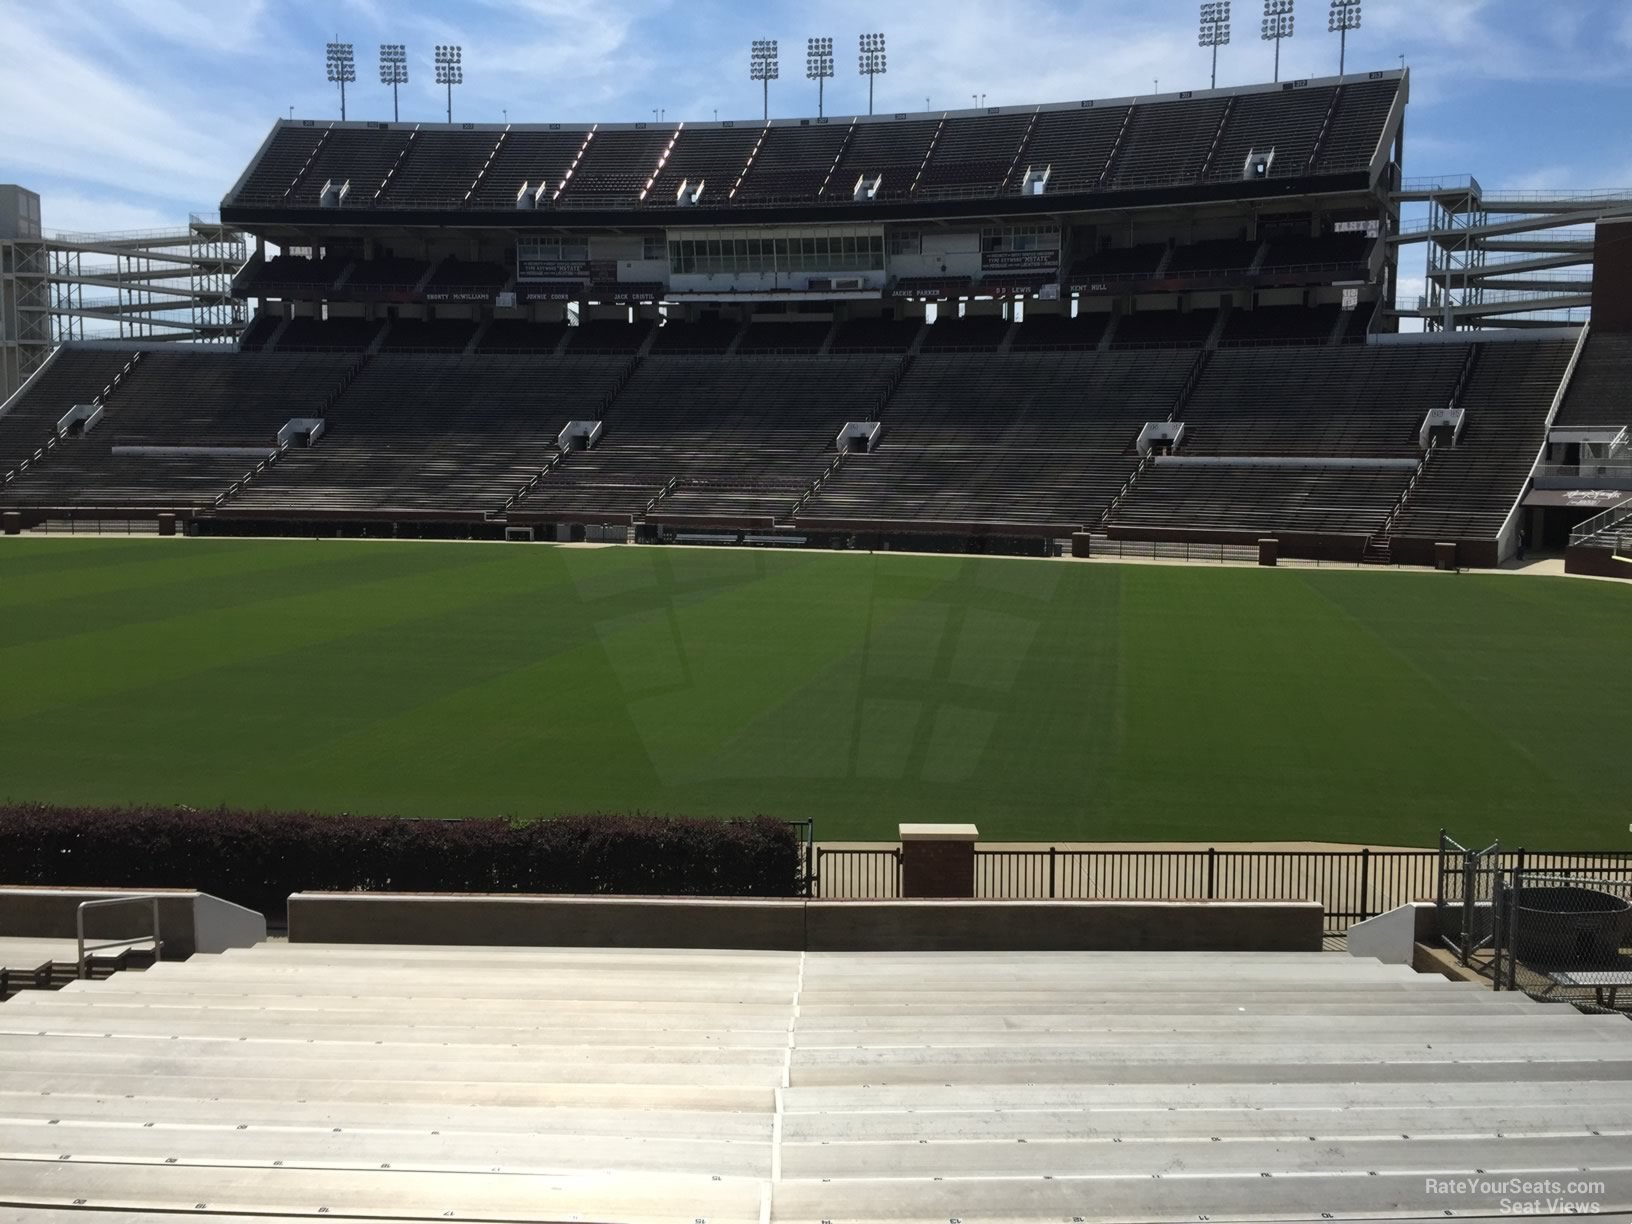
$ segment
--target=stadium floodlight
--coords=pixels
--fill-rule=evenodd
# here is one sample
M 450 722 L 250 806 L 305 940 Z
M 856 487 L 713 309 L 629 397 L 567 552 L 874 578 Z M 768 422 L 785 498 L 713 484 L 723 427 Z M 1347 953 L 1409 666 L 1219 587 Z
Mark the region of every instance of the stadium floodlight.
M 874 78 L 887 72 L 886 40 L 883 32 L 859 35 L 859 73 L 869 78 L 869 115 L 873 115 Z M 926 99 L 926 111 L 928 106 Z
M 400 121 L 400 115 L 398 105 L 398 86 L 408 83 L 409 78 L 405 44 L 393 43 L 379 45 L 380 57 L 379 68 L 381 84 L 391 85 L 393 95 L 393 122 Z
M 818 82 L 818 118 L 824 115 L 824 92 L 825 80 L 833 78 L 835 74 L 835 63 L 833 51 L 833 41 L 831 37 L 807 38 L 807 79 Z
M 1340 36 L 1340 76 L 1344 74 L 1346 66 L 1346 36 L 1348 31 L 1361 29 L 1362 20 L 1362 0 L 1331 0 L 1329 19 L 1329 32 L 1338 32 Z
M 1263 40 L 1275 42 L 1275 58 L 1274 81 L 1279 81 L 1279 71 L 1280 45 L 1282 40 L 1293 36 L 1295 19 L 1295 0 L 1264 0 L 1264 16 L 1261 36 Z
M 1200 23 L 1199 46 L 1212 49 L 1211 87 L 1216 89 L 1218 48 L 1231 42 L 1231 0 L 1218 0 L 1218 2 L 1202 3 L 1200 7 Z
M 434 53 L 436 83 L 444 85 L 447 90 L 447 122 L 452 124 L 451 97 L 453 85 L 462 85 L 462 45 L 437 44 Z
M 345 87 L 347 83 L 355 83 L 356 77 L 353 44 L 331 41 L 326 46 L 327 80 L 339 86 L 341 103 L 341 118 L 343 122 L 346 117 Z
M 764 118 L 768 123 L 768 87 L 770 81 L 779 79 L 778 41 L 774 39 L 756 39 L 751 42 L 750 69 L 750 79 L 762 83 Z

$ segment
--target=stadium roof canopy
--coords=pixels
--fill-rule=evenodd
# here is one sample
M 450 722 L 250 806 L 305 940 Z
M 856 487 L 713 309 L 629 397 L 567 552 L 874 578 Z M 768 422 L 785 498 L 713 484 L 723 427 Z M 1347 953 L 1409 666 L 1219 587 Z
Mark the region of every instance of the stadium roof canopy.
M 221 204 L 226 223 L 361 225 L 448 224 L 509 227 L 743 224 L 1011 216 L 1372 189 L 1377 184 L 1401 129 L 1410 78 L 1402 69 L 1357 75 L 1145 97 L 869 117 L 699 123 L 573 124 L 418 124 L 280 120 Z

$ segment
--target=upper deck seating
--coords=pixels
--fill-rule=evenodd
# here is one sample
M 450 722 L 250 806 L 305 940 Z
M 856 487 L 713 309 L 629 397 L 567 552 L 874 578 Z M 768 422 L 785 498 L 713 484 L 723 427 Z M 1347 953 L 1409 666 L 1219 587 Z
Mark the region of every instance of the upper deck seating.
M 464 206 L 467 194 L 487 163 L 498 140 L 497 133 L 485 133 L 482 138 L 472 138 L 474 134 L 426 127 L 415 133 L 403 161 L 385 186 L 380 198 L 380 206 L 406 208 L 447 208 Z
M 817 199 L 829 177 L 853 126 L 847 122 L 808 127 L 773 126 L 767 131 L 756 155 L 732 198 L 735 203 L 764 204 L 779 202 L 811 202 Z M 847 200 L 854 178 L 847 184 L 839 183 Z
M 733 190 L 766 130 L 758 125 L 730 128 L 684 127 L 656 176 L 644 202 L 651 206 L 674 207 L 680 187 L 685 184 L 690 196 L 702 188 L 702 195 L 695 203 L 710 206 L 728 203 Z
M 351 184 L 339 211 L 375 207 L 376 196 L 407 147 L 412 133 L 401 129 L 388 130 L 348 128 L 335 128 L 317 150 L 305 172 L 282 201 L 290 206 L 312 208 L 319 207 L 324 186 L 332 181 L 335 187 Z
M 833 186 L 828 192 L 841 191 L 847 199 L 859 179 L 880 179 L 876 200 L 905 198 L 913 192 L 940 123 L 934 120 L 882 122 L 856 122 L 854 134 L 833 170 Z
M 561 189 L 558 206 L 568 203 L 583 206 L 608 205 L 630 207 L 637 205 L 648 181 L 657 169 L 674 132 L 667 124 L 645 129 L 599 129 L 584 148 L 582 156 Z
M 1199 176 L 1212 148 L 1225 110 L 1225 100 L 1213 99 L 1135 105 L 1130 126 L 1111 169 L 1110 186 L 1123 189 L 1193 183 Z
M 1109 159 L 1129 113 L 1128 106 L 1109 108 L 1049 110 L 1040 113 L 1021 158 L 1021 169 L 1049 170 L 1046 190 L 1049 195 L 1093 191 L 1099 187 Z
M 1283 93 L 1250 94 L 1235 98 L 1206 177 L 1212 182 L 1241 180 L 1249 154 L 1273 154 L 1267 176 L 1273 179 L 1305 176 L 1336 94 L 1335 87 L 1297 89 Z
M 1399 94 L 1399 81 L 1352 82 L 1342 86 L 1332 125 L 1316 157 L 1315 173 L 1327 174 L 1367 170 L 1380 150 L 1385 121 Z
M 540 206 L 550 207 L 553 196 L 585 143 L 587 133 L 583 131 L 512 131 L 504 133 L 475 183 L 470 198 L 470 206 L 490 209 L 513 208 L 521 188 L 525 184 L 532 194 L 544 188 Z
M 235 198 L 237 203 L 248 205 L 284 203 L 286 194 L 329 132 L 329 124 L 315 124 L 311 126 L 280 125 L 273 134 L 265 150 L 251 167 Z
M 1005 189 L 1023 138 L 1032 122 L 1032 117 L 1024 112 L 1005 115 L 947 119 L 942 126 L 931 157 L 919 181 L 916 194 L 920 199 L 974 194 L 991 195 Z

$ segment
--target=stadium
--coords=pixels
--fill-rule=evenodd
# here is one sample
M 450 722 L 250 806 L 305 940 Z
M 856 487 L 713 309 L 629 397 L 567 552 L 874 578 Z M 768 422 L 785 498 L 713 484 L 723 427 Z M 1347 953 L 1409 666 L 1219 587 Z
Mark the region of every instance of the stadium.
M 277 118 L 209 216 L 175 233 L 43 236 L 38 195 L 0 187 L 0 1116 L 0 1206 L 26 1220 L 255 1219 L 976 1222 L 1632 1216 L 1632 839 L 1623 760 L 1632 725 L 1632 194 L 1486 190 L 1475 177 L 1407 177 L 1408 68 L 1278 79 L 1293 0 L 1266 0 L 1274 81 L 1212 88 L 875 114 L 772 117 L 776 43 L 752 46 L 761 119 L 453 122 L 461 49 L 436 47 L 447 121 Z M 1201 46 L 1228 44 L 1229 5 L 1205 5 Z M 351 44 L 331 43 L 329 82 L 356 82 Z M 860 37 L 861 75 L 884 75 L 883 35 Z M 832 41 L 810 40 L 810 81 L 832 78 Z M 1333 0 L 1331 33 L 1358 30 L 1358 0 Z M 382 44 L 381 83 L 407 84 L 406 58 Z

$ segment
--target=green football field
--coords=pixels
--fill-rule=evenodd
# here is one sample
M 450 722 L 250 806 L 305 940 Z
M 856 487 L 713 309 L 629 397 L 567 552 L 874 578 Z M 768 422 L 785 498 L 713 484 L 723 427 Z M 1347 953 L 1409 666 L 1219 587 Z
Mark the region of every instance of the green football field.
M 1426 845 L 1444 825 L 1471 841 L 1592 849 L 1632 847 L 1632 587 L 1579 580 L 1334 570 L 1089 565 L 1017 560 L 719 550 L 293 541 L 0 540 L 0 797 L 116 804 L 134 801 L 454 816 L 635 809 L 696 815 L 814 817 L 820 840 L 889 839 L 899 821 L 973 820 L 986 840 L 1324 840 Z

